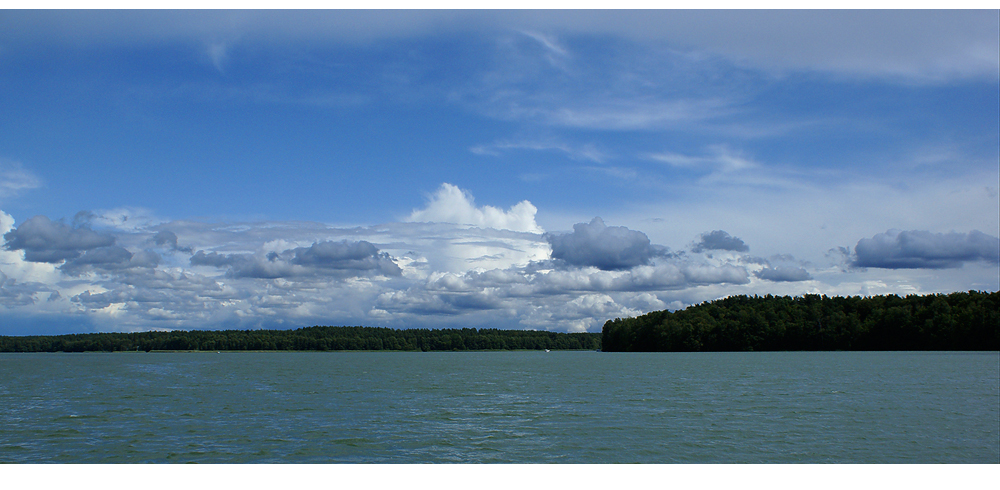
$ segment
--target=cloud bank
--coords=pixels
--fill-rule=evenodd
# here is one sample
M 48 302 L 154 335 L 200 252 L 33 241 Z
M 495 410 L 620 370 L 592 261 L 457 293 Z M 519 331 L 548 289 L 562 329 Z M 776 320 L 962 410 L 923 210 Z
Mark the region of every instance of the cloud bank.
M 669 304 L 660 298 L 701 288 L 745 287 L 754 277 L 738 259 L 711 262 L 681 254 L 669 254 L 664 246 L 652 244 L 645 233 L 622 226 L 607 226 L 600 217 L 574 225 L 572 233 L 545 233 L 534 221 L 536 208 L 526 200 L 506 210 L 476 205 L 471 193 L 444 183 L 423 208 L 413 211 L 406 222 L 355 228 L 340 228 L 306 222 L 210 223 L 179 221 L 130 223 L 100 213 L 80 212 L 72 225 L 35 215 L 17 226 L 5 218 L 0 302 L 9 310 L 60 316 L 85 314 L 99 328 L 123 330 L 158 328 L 259 328 L 321 323 L 373 324 L 401 327 L 463 325 L 578 331 L 599 329 L 606 317 L 635 315 Z M 48 267 L 45 282 L 31 281 L 30 267 Z M 778 280 L 760 272 L 756 277 Z
M 882 281 L 869 279 L 868 268 L 950 270 L 977 263 L 988 271 L 1000 262 L 1000 239 L 980 232 L 946 233 L 890 230 L 859 241 L 854 250 L 843 249 L 847 267 L 838 271 L 799 261 L 787 253 L 764 258 L 749 255 L 750 246 L 722 229 L 701 233 L 689 252 L 671 253 L 643 232 L 624 226 L 608 226 L 601 217 L 573 225 L 572 233 L 545 232 L 534 220 L 538 209 L 526 200 L 506 209 L 477 205 L 471 193 L 443 183 L 422 208 L 414 210 L 403 222 L 345 229 L 311 222 L 228 222 L 215 223 L 123 219 L 121 210 L 78 213 L 71 224 L 36 215 L 15 226 L 12 216 L 1 214 L 4 243 L 0 255 L 0 305 L 6 312 L 57 319 L 83 315 L 99 330 L 130 330 L 184 328 L 283 328 L 314 324 L 358 324 L 403 327 L 471 326 L 596 332 L 607 318 L 638 315 L 652 309 L 675 308 L 732 294 L 798 294 L 821 291 L 837 294 L 872 294 L 894 290 Z
M 909 231 L 890 230 L 872 237 L 859 240 L 855 248 L 855 257 L 852 263 L 855 267 L 870 267 L 892 269 L 933 269 L 956 268 L 970 262 L 982 261 L 995 264 L 1000 262 L 1000 239 L 975 230 L 968 233 L 932 233 L 928 231 L 913 230 Z

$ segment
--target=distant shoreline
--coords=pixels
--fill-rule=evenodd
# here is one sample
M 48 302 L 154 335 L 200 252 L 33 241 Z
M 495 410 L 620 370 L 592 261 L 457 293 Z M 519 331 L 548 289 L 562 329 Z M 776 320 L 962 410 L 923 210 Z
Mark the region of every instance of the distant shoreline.
M 459 329 L 394 329 L 379 327 L 332 327 L 316 326 L 290 330 L 201 330 L 162 332 L 72 334 L 49 336 L 0 336 L 0 352 L 273 352 L 306 351 L 324 352 L 333 351 L 501 351 L 524 350 L 597 350 L 601 348 L 601 333 L 565 333 L 542 331 L 463 328 Z
M 305 353 L 374 353 L 378 352 L 393 353 L 423 353 L 427 352 L 450 353 L 465 353 L 546 352 L 542 349 L 484 349 L 480 350 L 430 350 L 426 351 L 412 350 L 328 350 L 324 351 L 316 350 L 182 350 L 120 351 L 34 351 L 30 352 L 22 351 L 0 351 L 0 354 L 26 354 L 30 353 L 79 354 L 87 353 L 100 354 L 160 354 L 164 353 L 199 354 L 221 354 L 226 353 L 230 354 L 253 353 Z M 600 352 L 600 349 L 550 349 L 550 351 L 567 352 Z

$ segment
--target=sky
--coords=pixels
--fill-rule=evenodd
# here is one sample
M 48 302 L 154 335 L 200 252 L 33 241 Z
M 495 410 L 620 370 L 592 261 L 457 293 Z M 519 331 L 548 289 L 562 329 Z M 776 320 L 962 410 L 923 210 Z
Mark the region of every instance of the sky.
M 898 295 L 1000 290 L 1000 15 L 995 11 L 729 11 L 128 11 L 1 11 L 0 24 L 0 335 L 191 329 L 295 328 L 314 325 L 362 325 L 401 328 L 498 328 L 598 333 L 606 320 L 683 307 L 732 295 Z

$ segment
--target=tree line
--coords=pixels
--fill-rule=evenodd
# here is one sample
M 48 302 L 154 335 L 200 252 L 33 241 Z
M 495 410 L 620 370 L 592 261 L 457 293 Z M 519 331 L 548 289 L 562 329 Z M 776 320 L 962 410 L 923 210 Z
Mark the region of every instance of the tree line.
M 47 336 L 0 336 L 0 352 L 76 352 L 99 351 L 103 352 L 172 350 L 195 351 L 336 351 L 345 350 L 444 351 L 479 350 L 595 350 L 601 348 L 601 333 L 563 333 L 539 331 L 465 328 L 459 329 L 396 329 L 377 327 L 349 327 L 316 326 L 292 330 L 204 330 L 157 332 L 76 334 Z
M 732 296 L 674 311 L 658 311 L 632 318 L 608 320 L 600 333 L 562 333 L 543 331 L 488 329 L 395 329 L 379 327 L 318 326 L 289 330 L 203 330 L 160 332 L 74 334 L 49 336 L 0 336 L 0 352 L 54 352 L 183 350 L 188 351 L 298 351 L 383 350 L 406 351 L 517 350 L 690 351 L 895 350 L 1000 350 L 1000 293 L 970 291 L 950 294 L 858 297 L 792 296 Z
M 733 296 L 692 306 L 678 311 L 658 311 L 632 318 L 608 320 L 602 329 L 602 351 L 709 351 L 928 350 L 1000 350 L 1000 293 L 970 291 L 950 294 L 834 297 L 807 295 L 801 297 L 777 296 Z

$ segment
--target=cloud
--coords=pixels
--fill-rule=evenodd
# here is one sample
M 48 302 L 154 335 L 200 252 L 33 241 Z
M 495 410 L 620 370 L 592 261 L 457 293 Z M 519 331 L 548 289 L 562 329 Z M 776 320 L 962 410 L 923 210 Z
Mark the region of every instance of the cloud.
M 298 268 L 286 260 L 282 260 L 277 253 L 271 252 L 262 257 L 258 254 L 250 255 L 246 254 L 230 256 L 233 260 L 227 275 L 228 277 L 239 278 L 271 279 L 284 278 L 289 278 L 308 275 L 309 271 L 305 268 Z
M 487 65 L 449 93 L 451 98 L 488 117 L 508 121 L 518 121 L 533 126 L 580 129 L 620 131 L 679 130 L 692 131 L 740 111 L 740 101 L 732 97 L 738 93 L 726 89 L 734 82 L 720 75 L 724 68 L 715 60 L 696 59 L 658 45 L 640 45 L 618 38 L 602 39 L 599 45 L 585 44 L 586 57 L 553 57 L 553 51 L 539 48 L 538 43 L 524 43 L 513 40 L 496 43 L 497 49 Z M 578 36 L 569 41 L 587 42 Z
M 206 52 L 216 70 L 222 73 L 223 71 L 223 65 L 228 57 L 227 48 L 228 50 L 227 44 L 215 42 L 217 43 L 212 43 L 206 48 Z
M 470 148 L 471 152 L 475 154 L 497 156 L 503 151 L 512 150 L 530 150 L 541 151 L 554 150 L 562 152 L 574 160 L 589 160 L 598 163 L 602 163 L 610 157 L 592 145 L 573 146 L 568 144 L 552 141 L 536 141 L 499 141 L 486 145 L 481 145 Z
M 558 88 L 554 87 L 552 96 L 535 101 L 518 99 L 498 100 L 495 96 L 489 100 L 495 103 L 500 101 L 502 109 L 494 109 L 494 115 L 503 119 L 532 120 L 550 126 L 602 130 L 627 131 L 657 129 L 674 129 L 731 114 L 733 110 L 731 101 L 717 97 L 699 99 L 691 97 L 665 100 L 657 96 L 626 94 L 610 98 L 604 93 L 588 93 L 567 97 L 558 95 Z
M 452 293 L 492 290 L 506 297 L 530 297 L 585 292 L 636 292 L 674 290 L 709 284 L 745 284 L 749 282 L 746 268 L 732 264 L 714 265 L 681 262 L 639 266 L 625 270 L 602 270 L 592 267 L 562 270 L 558 269 L 537 269 L 533 267 L 498 269 L 486 271 L 469 271 L 463 274 L 448 273 L 433 275 L 424 286 L 428 291 L 444 291 Z
M 855 257 L 852 263 L 853 267 L 871 267 L 891 269 L 939 269 L 960 267 L 967 262 L 985 261 L 991 263 L 1000 263 L 1000 239 L 975 230 L 965 234 L 952 232 L 946 234 L 915 230 L 910 231 L 890 230 L 870 238 L 860 239 L 855 248 Z
M 768 266 L 754 273 L 755 276 L 761 279 L 776 282 L 793 282 L 810 280 L 812 277 L 805 269 L 797 267 Z
M 667 151 L 655 153 L 645 153 L 637 155 L 641 159 L 662 163 L 671 167 L 673 176 L 691 176 L 697 178 L 697 183 L 703 186 L 719 187 L 720 184 L 730 187 L 766 187 L 772 190 L 783 189 L 801 189 L 806 181 L 803 175 L 786 168 L 764 165 L 742 151 L 725 145 L 708 145 L 702 155 L 690 155 Z M 743 133 L 745 137 L 756 137 L 766 132 L 761 124 L 752 124 L 748 133 L 739 127 L 745 123 L 737 123 L 732 125 L 722 124 L 712 129 L 724 134 L 733 130 Z M 796 123 L 788 123 L 786 129 L 796 126 L 803 127 L 814 123 L 801 121 Z
M 191 247 L 178 247 L 178 239 L 176 234 L 167 230 L 160 230 L 153 238 L 154 243 L 159 246 L 168 245 L 172 251 L 178 251 L 192 254 L 193 250 Z
M 118 208 L 109 210 L 100 210 L 96 212 L 84 211 L 79 212 L 74 218 L 74 223 L 91 224 L 104 228 L 134 233 L 148 228 L 163 221 L 159 218 L 153 215 L 151 211 L 141 208 Z
M 201 249 L 189 259 L 190 264 L 194 266 L 210 266 L 220 268 L 229 267 L 242 260 L 246 260 L 245 254 L 222 254 L 215 252 L 206 253 Z
M 5 248 L 10 251 L 19 250 L 24 250 L 25 260 L 32 262 L 58 263 L 64 260 L 77 258 L 86 251 L 102 247 L 112 246 L 115 242 L 115 236 L 96 232 L 85 226 L 71 227 L 61 222 L 54 222 L 41 214 L 28 219 L 15 229 L 3 235 L 6 241 Z
M 834 268 L 820 270 L 789 255 L 749 256 L 745 241 L 720 230 L 700 234 L 694 247 L 701 251 L 726 250 L 737 253 L 700 254 L 688 253 L 668 254 L 644 233 L 621 226 L 608 227 L 601 218 L 575 225 L 570 233 L 544 233 L 536 222 L 534 206 L 527 213 L 476 204 L 468 192 L 445 183 L 428 201 L 427 207 L 413 212 L 419 220 L 343 229 L 315 222 L 167 222 L 81 213 L 71 224 L 35 217 L 14 229 L 14 218 L 0 212 L 0 232 L 8 237 L 8 246 L 0 254 L 0 312 L 86 318 L 103 329 L 292 327 L 313 324 L 360 324 L 405 327 L 473 326 L 597 332 L 604 320 L 667 307 L 673 308 L 734 294 L 859 294 L 863 284 L 884 281 L 882 286 L 867 286 L 871 292 L 905 292 L 915 284 L 912 271 L 858 271 L 846 275 Z M 732 219 L 730 214 L 703 215 L 685 232 L 676 231 L 682 223 L 669 219 L 648 226 L 662 229 L 657 239 L 692 236 L 720 217 Z M 976 269 L 974 286 L 995 284 L 997 256 L 978 252 L 978 260 L 990 266 Z M 63 259 L 47 262 L 24 262 L 31 238 L 41 240 L 34 250 L 46 259 L 62 249 Z M 961 289 L 970 287 L 957 268 L 934 274 L 947 277 Z M 861 252 L 846 250 L 848 265 L 870 256 Z M 649 223 L 662 214 L 645 213 L 629 223 Z M 755 248 L 767 248 L 766 234 L 754 238 Z M 446 217 L 450 214 L 459 218 L 433 222 L 425 217 Z M 975 244 L 978 231 L 960 237 Z M 171 252 L 198 249 L 193 255 Z
M 563 47 L 559 45 L 556 41 L 548 36 L 533 32 L 523 32 L 523 34 L 537 41 L 545 47 L 550 52 L 561 57 L 565 57 L 569 55 L 568 51 Z
M 756 168 L 760 165 L 725 146 L 711 146 L 709 155 L 696 157 L 669 152 L 665 152 L 646 155 L 647 158 L 680 168 L 703 168 L 722 173 L 727 173 Z
M 425 279 L 433 271 L 463 272 L 470 270 L 504 269 L 513 266 L 523 266 L 534 261 L 550 259 L 550 248 L 541 233 L 522 232 L 492 228 L 482 228 L 444 223 L 417 222 L 413 223 L 395 223 L 380 225 L 374 228 L 380 235 L 368 235 L 386 241 L 381 248 L 393 254 L 408 277 Z
M 410 314 L 451 316 L 500 309 L 503 305 L 503 300 L 493 291 L 476 291 L 457 293 L 439 291 L 435 292 L 417 288 L 413 288 L 403 291 L 392 291 L 380 294 L 375 303 L 375 307 L 387 312 L 404 312 Z
M 692 267 L 688 267 L 683 271 L 688 282 L 695 285 L 720 284 L 745 284 L 749 283 L 748 275 L 746 269 L 742 267 L 729 264 L 724 264 L 720 266 L 703 265 Z
M 298 265 L 315 267 L 323 269 L 359 271 L 379 271 L 382 275 L 393 276 L 401 276 L 401 269 L 396 265 L 388 254 L 379 251 L 375 246 L 366 241 L 349 242 L 345 240 L 340 242 L 323 241 L 315 243 L 308 248 L 297 248 L 293 250 L 295 256 L 289 262 Z
M 719 266 L 691 263 L 669 263 L 639 266 L 626 270 L 605 271 L 592 267 L 553 269 L 547 263 L 533 263 L 528 266 L 480 271 L 472 270 L 464 273 L 434 272 L 426 281 L 413 283 L 404 290 L 392 290 L 381 293 L 373 307 L 379 317 L 386 320 L 432 323 L 434 317 L 443 322 L 454 322 L 460 318 L 486 325 L 509 324 L 513 329 L 518 326 L 551 330 L 580 331 L 597 328 L 608 318 L 638 314 L 653 309 L 667 307 L 653 292 L 679 291 L 712 286 L 749 284 L 746 268 L 727 264 Z
M 692 251 L 696 253 L 713 250 L 718 250 L 740 252 L 745 252 L 749 251 L 749 247 L 741 239 L 731 236 L 726 232 L 722 230 L 716 230 L 711 232 L 707 232 L 700 235 L 700 240 L 692 247 Z
M 818 71 L 852 76 L 894 78 L 935 82 L 974 77 L 996 80 L 1000 55 L 996 17 L 992 10 L 928 11 L 786 10 L 775 11 L 679 10 L 545 11 L 523 10 L 478 12 L 480 11 L 154 11 L 13 11 L 0 18 L 0 42 L 11 45 L 135 45 L 186 43 L 198 48 L 224 40 L 246 42 L 361 43 L 387 39 L 412 38 L 467 33 L 487 35 L 516 31 L 535 38 L 551 58 L 565 57 L 568 48 L 553 41 L 555 36 L 567 39 L 584 36 L 626 39 L 643 44 L 665 44 L 673 49 L 708 56 L 720 56 L 743 66 L 780 73 L 790 71 Z
M 567 49 L 550 36 L 545 35 L 535 32 L 528 32 L 526 31 L 521 33 L 538 42 L 544 49 L 544 57 L 552 67 L 565 71 L 569 71 L 566 61 L 571 55 Z
M 220 254 L 216 252 L 206 253 L 200 250 L 189 259 L 192 266 L 211 266 L 219 268 L 229 268 L 228 275 L 235 278 L 255 278 L 260 279 L 297 278 L 327 275 L 345 277 L 371 275 L 391 276 L 400 276 L 403 272 L 387 253 L 381 252 L 373 245 L 366 241 L 350 241 L 344 240 L 339 242 L 326 241 L 316 242 L 309 247 L 299 247 L 278 252 L 274 251 L 251 254 Z
M 600 32 L 638 40 L 667 42 L 675 48 L 720 55 L 743 66 L 772 71 L 808 70 L 834 73 L 851 76 L 897 78 L 936 82 L 957 78 L 980 77 L 996 80 L 1000 50 L 997 46 L 998 28 L 993 11 L 702 11 L 631 12 L 614 11 L 593 15 L 582 13 L 560 15 L 541 13 L 525 17 L 525 21 L 548 22 L 557 33 L 569 31 L 579 34 Z
M 81 314 L 102 330 L 139 330 L 167 328 L 281 328 L 321 323 L 376 324 L 398 326 L 480 326 L 578 331 L 599 329 L 606 317 L 630 315 L 667 304 L 656 297 L 661 292 L 747 283 L 747 271 L 742 267 L 677 262 L 682 256 L 668 256 L 639 232 L 612 226 L 578 244 L 577 252 L 599 253 L 617 235 L 640 248 L 618 250 L 618 264 L 641 263 L 628 269 L 612 270 L 552 258 L 550 240 L 542 233 L 501 228 L 425 222 L 390 223 L 364 228 L 338 228 L 311 222 L 207 223 L 176 221 L 137 220 L 122 213 L 78 214 L 72 225 L 37 216 L 15 229 L 13 217 L 0 215 L 1 226 L 16 251 L 0 251 L 0 265 L 5 276 L 0 288 L 0 307 L 19 314 L 45 314 L 57 318 Z M 497 215 L 518 216 L 515 212 L 476 206 L 469 195 L 458 190 L 466 213 L 486 224 L 504 225 Z M 21 251 L 50 259 L 61 250 L 61 265 L 51 262 L 24 262 Z M 191 256 L 170 253 L 182 249 L 178 242 L 199 250 Z M 538 228 L 532 212 L 527 214 L 527 229 Z M 599 221 L 580 225 L 593 232 Z M 29 267 L 46 269 L 46 274 L 29 271 Z M 594 263 L 608 265 L 606 257 Z
M 544 235 L 552 248 L 552 258 L 576 266 L 592 266 L 604 270 L 621 270 L 648 264 L 649 260 L 663 251 L 651 245 L 649 239 L 644 233 L 621 226 L 608 227 L 600 217 L 596 217 L 589 223 L 575 223 L 573 233 L 559 235 L 548 233 Z
M 299 247 L 309 247 L 318 241 L 367 241 L 379 249 L 388 253 L 408 277 L 423 278 L 430 272 L 438 270 L 457 271 L 503 268 L 549 258 L 550 249 L 541 234 L 493 228 L 483 228 L 437 222 L 386 223 L 369 227 L 339 228 L 312 222 L 207 223 L 176 221 L 153 227 L 153 231 L 170 230 L 178 235 L 179 241 L 201 249 L 191 265 L 204 265 L 225 268 L 232 266 L 237 256 L 265 255 L 270 252 L 282 254 L 283 260 L 291 260 L 292 256 L 285 256 L 286 251 Z
M 445 182 L 432 197 L 424 209 L 414 210 L 406 220 L 410 222 L 439 222 L 535 233 L 545 232 L 535 221 L 536 207 L 526 200 L 516 204 L 507 211 L 491 206 L 476 207 L 472 194 Z
M 11 307 L 31 305 L 35 303 L 35 295 L 39 292 L 52 292 L 54 291 L 41 284 L 33 283 L 20 283 L 14 279 L 9 277 L 0 270 L 0 305 L 10 308 Z
M 609 177 L 622 180 L 633 180 L 639 175 L 634 169 L 612 166 L 588 166 L 586 167 L 581 167 L 580 170 L 585 170 L 591 172 L 602 174 Z
M 12 162 L 0 159 L 0 199 L 11 197 L 15 197 L 24 191 L 39 188 L 42 184 L 41 179 L 26 169 L 18 162 Z
M 133 253 L 121 246 L 109 246 L 90 249 L 79 256 L 68 260 L 60 269 L 70 275 L 79 275 L 86 270 L 94 270 L 106 272 L 112 272 L 138 268 L 153 269 L 159 264 L 161 258 L 156 252 L 145 250 Z

